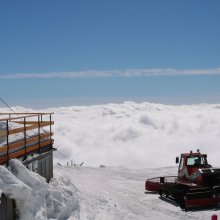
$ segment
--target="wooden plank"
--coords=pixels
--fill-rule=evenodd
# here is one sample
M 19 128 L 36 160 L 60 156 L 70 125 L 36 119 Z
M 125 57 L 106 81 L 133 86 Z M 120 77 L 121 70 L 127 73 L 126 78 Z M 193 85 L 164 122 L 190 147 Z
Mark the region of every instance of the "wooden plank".
M 25 154 L 25 149 L 21 149 L 23 150 L 20 150 L 16 152 L 9 154 L 9 160 L 12 159 L 17 158 L 21 156 L 24 156 Z M 39 149 L 39 144 L 37 144 L 26 148 L 26 153 L 29 153 L 38 149 Z M 42 148 L 49 145 L 53 144 L 53 141 L 49 140 L 47 140 L 41 143 L 40 144 L 40 148 Z M 3 164 L 7 162 L 7 157 L 8 159 L 7 154 L 6 156 L 0 157 L 0 164 Z
M 9 144 L 9 150 L 12 150 L 23 146 L 24 148 L 25 146 L 25 141 L 23 140 L 21 141 L 19 141 Z M 7 150 L 7 146 L 4 146 L 0 147 L 0 151 L 1 153 L 1 148 L 6 148 L 5 149 L 6 152 Z
M 26 143 L 29 144 L 33 143 L 34 145 L 35 142 L 39 142 L 39 136 L 36 136 L 26 139 Z M 41 136 L 40 135 L 40 137 L 41 137 Z
M 48 140 L 40 143 L 40 147 L 39 148 L 39 144 L 37 144 L 27 147 L 26 152 L 29 153 L 40 148 L 42 148 L 49 145 L 53 143 L 52 141 Z
M 24 148 L 25 146 L 25 142 L 24 140 L 20 140 L 22 141 L 19 141 L 9 144 L 9 150 L 12 150 L 23 146 Z M 38 142 L 39 140 L 39 136 L 33 136 L 35 137 L 28 138 L 26 139 L 26 144 L 30 144 L 33 143 L 34 145 L 34 142 Z M 50 132 L 42 134 L 41 133 L 40 140 L 40 141 L 44 140 L 46 138 L 53 136 L 53 132 L 50 133 Z M 7 146 L 3 145 L 5 146 L 0 147 L 0 152 L 3 152 L 7 151 Z
M 48 133 L 44 133 L 42 136 L 42 138 L 46 138 L 51 137 L 55 134 L 52 132 L 46 132 Z
M 7 136 L 7 131 L 0 131 L 0 137 L 4 137 Z
M 27 138 L 26 141 L 27 144 L 31 144 L 33 142 L 38 142 L 39 140 L 39 136 L 33 136 L 35 137 Z M 40 141 L 41 141 L 46 138 L 53 136 L 53 132 L 46 132 L 48 133 L 41 134 L 40 137 Z
M 53 143 L 53 141 L 49 140 L 47 140 L 45 141 L 41 143 L 40 142 L 40 146 L 41 148 L 45 146 L 49 145 Z
M 20 140 L 22 141 L 19 141 L 9 144 L 9 150 L 11 150 L 21 147 L 25 145 L 25 141 L 24 140 Z
M 29 146 L 26 150 L 27 153 L 29 153 L 35 150 L 39 149 L 39 144 L 34 144 L 36 145 Z
M 9 154 L 9 160 L 12 159 L 17 158 L 23 155 L 25 155 L 25 149 L 21 149 L 23 150 L 20 150 L 14 153 Z
M 4 146 L 0 147 L 0 153 L 5 152 L 7 152 L 7 146 Z
M 32 143 L 35 142 L 39 142 L 39 136 L 33 136 L 35 137 L 28 138 L 26 139 L 26 143 L 27 145 Z
M 7 155 L 0 158 L 0 164 L 5 164 L 6 163 L 8 158 L 7 159 Z
M 24 127 L 20 127 L 22 128 L 18 128 L 9 130 L 9 135 L 15 134 L 17 133 L 24 132 Z M 35 129 L 39 127 L 38 124 L 33 124 L 35 125 L 27 126 L 26 127 L 26 131 Z M 51 125 L 53 125 L 52 121 L 51 123 L 49 122 L 41 122 L 40 124 L 40 128 L 45 127 Z
M 24 132 L 24 127 L 20 127 L 22 128 L 17 128 L 9 130 L 9 135 L 16 134 L 17 133 Z

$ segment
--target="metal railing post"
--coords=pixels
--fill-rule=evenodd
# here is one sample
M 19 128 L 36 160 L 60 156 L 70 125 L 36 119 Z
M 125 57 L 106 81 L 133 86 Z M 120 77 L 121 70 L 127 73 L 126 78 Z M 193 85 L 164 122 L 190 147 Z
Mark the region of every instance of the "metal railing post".
M 52 117 L 50 113 L 50 145 L 52 142 L 52 136 L 51 138 L 52 132 L 52 124 L 51 126 L 52 122 Z
M 26 137 L 27 139 L 26 134 L 26 117 L 24 117 L 24 137 L 25 151 L 25 160 L 27 157 L 26 153 L 27 155 L 27 142 Z
M 7 141 L 6 139 L 7 143 L 7 164 L 8 166 L 9 158 L 9 122 L 7 119 L 6 123 L 7 135 Z
M 40 115 L 38 115 L 38 133 L 39 141 L 38 139 L 39 151 L 39 155 L 40 153 Z

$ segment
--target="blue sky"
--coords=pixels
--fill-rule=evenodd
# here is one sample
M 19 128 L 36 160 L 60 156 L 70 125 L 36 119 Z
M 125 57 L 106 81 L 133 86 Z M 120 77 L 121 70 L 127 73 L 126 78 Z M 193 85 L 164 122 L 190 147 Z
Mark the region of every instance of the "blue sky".
M 220 103 L 220 40 L 220 1 L 216 0 L 209 1 L 193 0 L 178 1 L 174 0 L 92 0 L 84 0 L 80 1 L 72 0 L 59 1 L 55 0 L 21 0 L 17 1 L 0 1 L 0 74 L 1 96 L 12 105 L 21 105 L 29 107 L 40 107 L 94 104 L 112 102 L 122 102 L 127 100 L 159 102 L 173 104 L 188 104 L 204 102 L 211 103 Z

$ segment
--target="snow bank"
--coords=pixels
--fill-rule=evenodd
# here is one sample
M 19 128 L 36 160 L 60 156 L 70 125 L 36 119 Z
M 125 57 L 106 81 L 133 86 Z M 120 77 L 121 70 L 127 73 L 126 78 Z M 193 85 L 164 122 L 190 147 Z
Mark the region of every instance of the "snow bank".
M 23 220 L 40 220 L 53 219 L 64 220 L 66 216 L 77 216 L 79 208 L 76 190 L 74 185 L 66 177 L 66 180 L 59 181 L 59 177 L 54 179 L 50 184 L 47 184 L 45 179 L 37 174 L 30 171 L 18 160 L 11 160 L 8 169 L 0 165 L 0 186 L 1 190 L 7 197 L 15 199 L 18 212 L 19 218 Z

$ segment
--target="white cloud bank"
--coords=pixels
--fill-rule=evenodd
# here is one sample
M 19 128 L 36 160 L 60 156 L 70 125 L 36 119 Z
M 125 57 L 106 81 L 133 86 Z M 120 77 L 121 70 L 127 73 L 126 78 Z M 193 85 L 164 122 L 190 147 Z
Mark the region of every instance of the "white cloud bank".
M 90 106 L 79 107 L 75 106 L 66 108 L 57 108 L 47 110 L 54 111 L 55 129 L 55 147 L 61 152 L 77 163 L 83 162 L 87 165 L 98 166 L 102 164 L 109 166 L 120 166 L 137 168 L 140 167 L 159 167 L 175 165 L 175 157 L 185 152 L 199 148 L 203 153 L 207 153 L 212 164 L 220 166 L 219 156 L 220 150 L 220 105 L 208 105 L 210 104 L 198 105 L 172 106 L 159 104 L 126 102 L 122 104 L 114 104 Z
M 8 74 L 4 74 L 0 75 L 0 79 L 4 79 L 37 78 L 98 78 L 119 77 L 137 77 L 158 76 L 169 76 L 190 75 L 220 75 L 220 68 L 200 69 L 184 69 L 182 70 L 178 69 L 168 68 L 166 69 L 133 69 L 121 70 L 97 71 L 93 70 L 87 71 L 82 71 L 64 72 L 60 72 L 38 73 L 22 73 Z
M 55 161 L 63 164 L 67 162 L 58 152 L 60 152 L 78 164 L 82 162 L 88 166 L 98 166 L 102 164 L 109 166 L 121 166 L 134 168 L 149 167 L 158 167 L 171 166 L 175 165 L 175 157 L 180 155 L 180 153 L 188 152 L 192 149 L 194 152 L 198 147 L 202 153 L 207 153 L 210 163 L 214 166 L 220 166 L 219 156 L 220 152 L 220 104 L 211 104 L 189 105 L 176 106 L 148 103 L 142 103 L 126 102 L 122 104 L 114 104 L 87 106 L 76 106 L 45 109 L 42 111 L 54 112 L 54 121 L 55 143 L 54 147 L 59 150 L 55 155 Z M 20 108 L 14 108 L 17 112 L 26 110 Z

